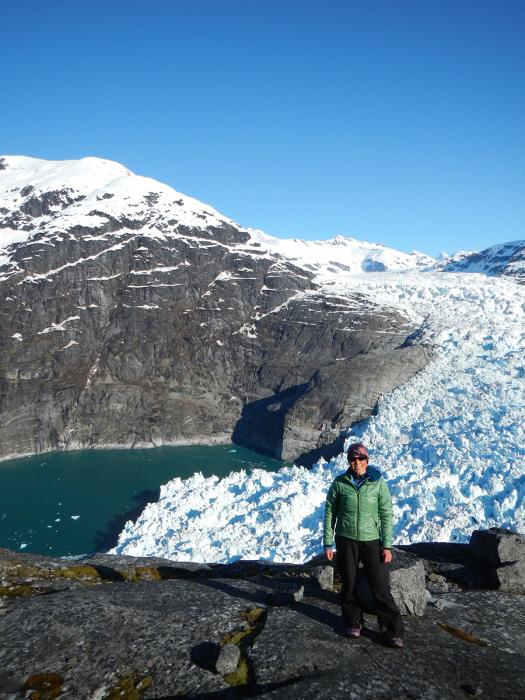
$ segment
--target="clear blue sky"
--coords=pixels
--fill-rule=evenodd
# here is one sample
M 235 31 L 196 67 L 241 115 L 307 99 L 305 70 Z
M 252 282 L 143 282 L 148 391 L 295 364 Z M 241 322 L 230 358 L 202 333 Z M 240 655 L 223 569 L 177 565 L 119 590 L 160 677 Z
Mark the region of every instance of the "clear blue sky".
M 434 255 L 442 250 L 479 249 L 498 242 L 525 238 L 525 0 L 103 0 L 1 0 L 0 153 L 69 160 L 92 154 L 119 161 L 137 173 L 151 176 L 210 204 L 242 223 L 282 237 L 327 238 L 338 233 L 407 250 L 417 249 Z

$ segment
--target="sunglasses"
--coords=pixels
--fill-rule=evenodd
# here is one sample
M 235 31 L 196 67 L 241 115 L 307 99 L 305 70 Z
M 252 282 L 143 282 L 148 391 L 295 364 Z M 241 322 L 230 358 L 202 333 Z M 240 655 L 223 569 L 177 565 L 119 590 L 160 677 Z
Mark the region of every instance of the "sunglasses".
M 357 454 L 354 454 L 349 457 L 349 461 L 355 461 L 353 460 L 363 461 L 367 461 L 368 459 L 369 458 L 365 455 L 361 453 Z

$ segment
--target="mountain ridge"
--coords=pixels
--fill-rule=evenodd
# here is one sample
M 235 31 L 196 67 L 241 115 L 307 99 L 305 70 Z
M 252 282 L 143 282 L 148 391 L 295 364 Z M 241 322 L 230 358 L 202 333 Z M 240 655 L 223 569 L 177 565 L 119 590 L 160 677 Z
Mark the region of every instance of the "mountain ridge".
M 5 247 L 0 277 L 6 302 L 2 311 L 2 415 L 4 420 L 2 456 L 55 449 L 118 445 L 137 446 L 231 439 L 286 459 L 314 460 L 352 422 L 370 413 L 380 395 L 407 379 L 429 360 L 430 350 L 406 340 L 416 329 L 409 319 L 358 294 L 334 296 L 314 279 L 314 274 L 278 253 L 261 247 L 245 228 L 204 205 L 154 181 L 133 175 L 121 165 L 96 159 L 54 163 L 24 158 L 3 158 L 0 176 L 0 239 L 18 238 Z M 360 373 L 368 373 L 371 381 L 348 401 L 342 390 Z
M 145 207 L 155 204 L 165 213 L 176 205 L 178 209 L 177 223 L 192 227 L 218 229 L 225 227 L 237 230 L 239 236 L 227 237 L 225 242 L 243 239 L 249 246 L 263 248 L 267 252 L 280 255 L 324 278 L 339 272 L 354 274 L 365 272 L 381 272 L 411 269 L 478 272 L 511 276 L 519 280 L 525 279 L 525 239 L 491 246 L 479 252 L 462 252 L 439 259 L 416 251 L 405 253 L 378 243 L 367 242 L 341 235 L 319 241 L 308 241 L 295 238 L 277 238 L 257 229 L 247 228 L 213 208 L 155 179 L 135 174 L 119 162 L 89 156 L 78 160 L 51 161 L 23 156 L 0 156 L 0 171 L 8 172 L 11 187 L 0 195 L 1 232 L 0 249 L 12 242 L 21 242 L 35 232 L 29 214 L 54 215 L 59 207 L 67 208 L 84 222 L 83 216 L 95 217 L 98 209 L 102 209 L 102 218 L 99 223 L 107 228 L 108 223 L 104 216 L 114 217 L 126 213 L 136 216 L 137 202 L 130 204 L 129 200 L 141 196 Z M 144 221 L 151 224 L 150 235 L 166 233 L 166 223 L 146 217 Z M 331 254 L 334 249 L 351 257 L 351 261 L 341 261 Z M 6 216 L 18 204 L 23 212 L 10 221 Z M 66 194 L 65 199 L 53 201 L 52 195 L 57 189 Z M 77 192 L 76 202 L 67 198 L 67 188 Z M 43 201 L 38 201 L 37 194 L 44 195 Z M 8 234 L 10 222 L 13 226 Z

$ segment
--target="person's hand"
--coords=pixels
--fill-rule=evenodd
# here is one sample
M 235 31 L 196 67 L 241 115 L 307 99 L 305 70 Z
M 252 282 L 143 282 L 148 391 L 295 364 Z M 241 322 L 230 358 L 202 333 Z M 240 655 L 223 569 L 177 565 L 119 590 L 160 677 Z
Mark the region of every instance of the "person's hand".
M 383 563 L 388 564 L 392 563 L 392 550 L 388 549 L 382 549 L 382 553 Z
M 333 547 L 331 546 L 327 547 L 325 547 L 324 550 L 325 557 L 330 561 L 332 561 L 334 554 Z

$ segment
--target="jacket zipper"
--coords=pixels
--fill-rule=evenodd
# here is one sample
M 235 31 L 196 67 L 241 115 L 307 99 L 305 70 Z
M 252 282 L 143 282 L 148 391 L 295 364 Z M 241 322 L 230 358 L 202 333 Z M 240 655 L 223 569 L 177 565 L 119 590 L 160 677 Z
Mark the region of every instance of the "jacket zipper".
M 356 489 L 357 505 L 357 519 L 356 528 L 357 538 L 356 538 L 359 542 L 359 514 L 360 502 L 359 498 L 360 492 L 360 488 Z

